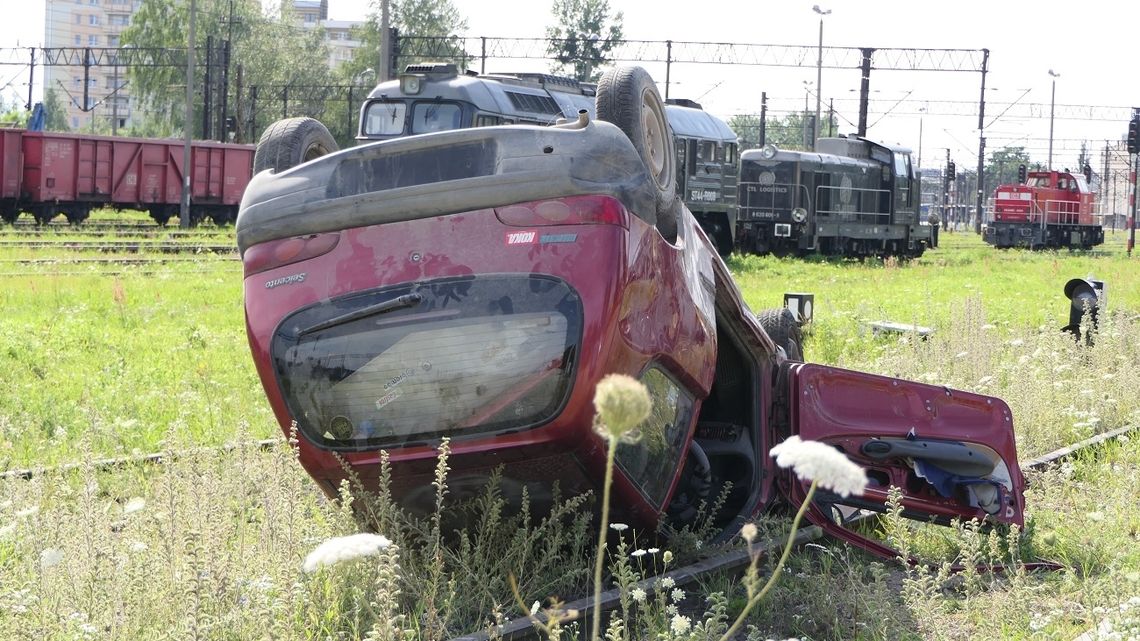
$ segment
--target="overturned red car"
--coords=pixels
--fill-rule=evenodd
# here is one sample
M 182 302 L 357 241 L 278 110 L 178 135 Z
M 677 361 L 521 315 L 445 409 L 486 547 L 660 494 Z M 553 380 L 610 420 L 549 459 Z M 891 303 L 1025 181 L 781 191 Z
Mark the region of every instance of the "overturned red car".
M 431 483 L 439 442 L 450 438 L 451 491 L 479 490 L 499 467 L 505 492 L 541 502 L 558 483 L 564 493 L 597 490 L 603 478 L 605 445 L 592 429 L 594 385 L 607 373 L 624 373 L 644 381 L 655 403 L 639 442 L 619 446 L 612 517 L 646 528 L 683 525 L 695 518 L 700 502 L 725 494 L 717 522 L 727 534 L 781 500 L 801 502 L 807 486 L 774 466 L 767 452 L 790 434 L 831 444 L 866 470 L 870 485 L 863 495 L 843 499 L 817 492 L 810 518 L 833 533 L 886 554 L 885 550 L 834 524 L 837 504 L 882 511 L 889 486 L 902 488 L 906 515 L 945 522 L 956 517 L 1022 522 L 1024 480 L 1018 468 L 1010 409 L 997 398 L 799 361 L 799 331 L 788 315 L 773 311 L 754 316 L 709 239 L 675 194 L 672 139 L 656 87 L 643 69 L 625 68 L 608 72 L 598 87 L 597 122 L 585 116 L 553 127 L 515 125 L 440 132 L 363 145 L 255 177 L 246 192 L 236 227 L 244 264 L 247 331 L 257 370 L 282 430 L 297 424 L 301 465 L 332 496 L 345 475 L 336 453 L 367 483 L 378 477 L 381 450 L 389 454 L 396 495 L 408 509 L 429 512 L 435 499 Z

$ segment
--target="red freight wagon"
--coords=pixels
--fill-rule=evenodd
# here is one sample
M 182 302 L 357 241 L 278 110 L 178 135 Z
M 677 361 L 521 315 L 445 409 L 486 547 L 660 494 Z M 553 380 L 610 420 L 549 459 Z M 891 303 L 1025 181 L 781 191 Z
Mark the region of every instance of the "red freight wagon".
M 74 224 L 86 219 L 91 209 L 101 207 L 144 209 L 161 225 L 179 212 L 183 175 L 183 142 L 172 139 L 149 139 L 36 132 L 22 132 L 23 182 L 20 209 L 30 212 L 42 224 L 61 212 Z M 191 215 L 195 223 L 209 216 L 217 223 L 233 222 L 245 186 L 251 177 L 254 146 L 204 142 L 194 142 L 192 148 Z
M 22 177 L 21 130 L 15 129 L 0 129 L 0 216 L 5 221 L 11 222 L 18 215 L 17 202 L 19 198 Z

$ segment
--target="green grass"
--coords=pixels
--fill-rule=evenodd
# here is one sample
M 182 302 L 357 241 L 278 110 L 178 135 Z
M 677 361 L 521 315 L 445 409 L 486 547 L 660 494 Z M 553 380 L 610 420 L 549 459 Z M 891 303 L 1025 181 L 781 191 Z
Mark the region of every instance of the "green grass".
M 100 473 L 90 469 L 28 481 L 0 481 L 0 639 L 151 638 L 256 639 L 360 638 L 385 610 L 367 605 L 376 599 L 406 616 L 397 623 L 422 639 L 466 631 L 519 614 L 505 585 L 505 574 L 523 569 L 525 603 L 558 595 L 589 572 L 581 552 L 591 537 L 578 521 L 525 527 L 490 497 L 482 498 L 483 521 L 468 543 L 442 551 L 433 545 L 430 525 L 387 519 L 386 533 L 400 544 L 398 569 L 394 557 L 308 576 L 299 570 L 301 560 L 320 540 L 357 529 L 351 509 L 322 500 L 287 449 L 190 455 L 169 466 Z M 962 233 L 942 235 L 942 247 L 909 264 L 735 257 L 729 262 L 754 310 L 778 306 L 785 291 L 809 291 L 816 295 L 816 319 L 805 347 L 809 359 L 998 395 L 1012 406 L 1022 457 L 1038 454 L 1097 432 L 1140 421 L 1134 376 L 1140 369 L 1140 270 L 1124 256 L 1120 234 L 1099 254 L 997 251 Z M 0 272 L 5 317 L 0 318 L 0 469 L 21 468 L 259 438 L 279 434 L 253 369 L 245 336 L 239 262 L 202 255 L 199 260 L 112 268 L 99 264 L 9 262 Z M 868 639 L 1069 639 L 1092 627 L 1140 589 L 1140 524 L 1134 508 L 1140 495 L 1140 434 L 1030 479 L 1028 529 L 1013 559 L 1057 561 L 1062 570 L 939 583 L 906 576 L 897 563 L 877 561 L 831 540 L 796 553 L 776 590 L 752 619 L 757 638 Z M 1069 314 L 1061 289 L 1067 279 L 1091 274 L 1108 282 L 1111 304 L 1095 347 L 1081 347 L 1057 332 Z M 936 537 L 916 528 L 913 534 L 925 553 L 954 556 L 969 548 L 965 534 L 943 529 Z M 930 340 L 871 335 L 864 321 L 884 318 L 936 328 Z M 739 605 L 736 581 L 718 580 L 706 589 L 728 593 L 730 616 Z M 701 594 L 688 594 L 680 609 L 696 619 L 709 607 Z M 0 252 L 0 261 L 24 259 L 28 250 Z M 34 257 L 76 258 L 72 252 L 31 252 Z M 137 513 L 124 509 L 135 497 L 146 501 Z M 669 625 L 659 619 L 646 625 L 663 632 Z

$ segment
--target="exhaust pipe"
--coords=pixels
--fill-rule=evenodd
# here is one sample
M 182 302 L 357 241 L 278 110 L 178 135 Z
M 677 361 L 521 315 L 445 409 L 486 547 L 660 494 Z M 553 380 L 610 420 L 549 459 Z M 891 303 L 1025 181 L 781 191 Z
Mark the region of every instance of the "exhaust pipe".
M 574 130 L 586 128 L 589 123 L 588 110 L 583 109 L 579 110 L 577 120 L 573 121 L 566 121 L 564 120 L 553 126 L 554 128 L 567 129 L 574 129 Z

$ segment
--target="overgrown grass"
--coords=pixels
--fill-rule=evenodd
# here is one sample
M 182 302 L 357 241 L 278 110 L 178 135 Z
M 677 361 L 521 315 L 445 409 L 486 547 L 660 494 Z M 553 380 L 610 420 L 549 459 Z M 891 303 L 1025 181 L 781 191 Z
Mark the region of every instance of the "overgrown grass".
M 512 511 L 493 493 L 477 499 L 477 529 L 442 546 L 431 524 L 397 515 L 383 499 L 354 491 L 353 505 L 330 503 L 317 493 L 286 447 L 189 455 L 168 466 L 99 473 L 92 470 L 0 482 L 0 639 L 262 639 L 361 638 L 389 606 L 413 637 L 433 639 L 521 616 L 506 585 L 508 573 L 520 576 L 525 602 L 580 596 L 589 568 L 586 502 L 570 498 L 559 521 L 547 522 Z M 944 247 L 909 265 L 737 258 L 731 262 L 754 309 L 777 306 L 784 290 L 816 293 L 817 317 L 805 350 L 809 359 L 994 394 L 1011 404 L 1023 458 L 1140 419 L 1132 378 L 1140 366 L 1140 270 L 1116 255 L 998 253 L 967 235 L 944 236 Z M 0 380 L 7 400 L 0 409 L 0 469 L 83 461 L 137 451 L 192 450 L 196 445 L 249 440 L 278 433 L 255 376 L 245 340 L 239 264 L 206 256 L 201 262 L 130 268 L 117 275 L 67 274 L 75 265 L 49 265 L 1 278 L 6 314 L 0 321 Z M 1140 591 L 1140 525 L 1134 508 L 1140 495 L 1139 435 L 1031 479 L 1028 526 L 1016 550 L 999 550 L 1015 564 L 1040 558 L 1061 564 L 1062 570 L 932 582 L 828 540 L 795 553 L 783 578 L 752 620 L 752 638 L 873 639 L 1069 639 L 1115 613 L 1117 629 L 1133 621 L 1119 606 Z M 396 543 L 396 550 L 369 562 L 304 575 L 300 561 L 320 540 L 358 530 L 358 515 L 370 511 L 372 521 Z M 673 634 L 649 608 L 674 606 L 697 622 L 705 613 L 732 615 L 741 607 L 737 583 L 720 579 L 705 588 L 722 596 L 651 594 L 627 621 L 629 638 Z M 1109 281 L 1111 307 L 1094 347 L 1079 346 L 1058 333 L 1069 312 L 1060 290 L 1067 278 L 1091 274 Z M 979 549 L 967 530 L 905 529 L 919 552 L 941 560 Z M 872 336 L 861 321 L 879 318 L 931 325 L 937 332 L 927 341 Z

